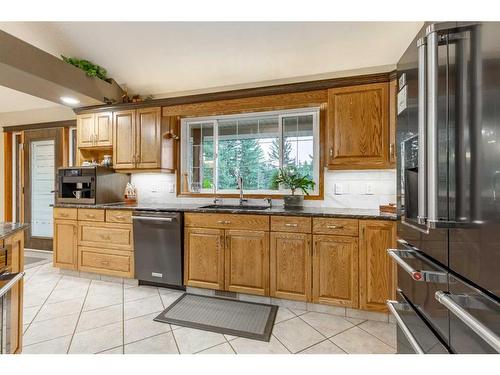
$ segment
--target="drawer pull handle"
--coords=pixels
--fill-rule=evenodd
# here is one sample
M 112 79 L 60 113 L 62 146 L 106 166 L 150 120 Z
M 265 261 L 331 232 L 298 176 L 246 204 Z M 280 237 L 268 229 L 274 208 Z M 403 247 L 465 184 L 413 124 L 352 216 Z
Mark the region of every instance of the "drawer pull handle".
M 219 224 L 230 224 L 231 222 L 232 221 L 224 220 L 220 220 L 216 222 Z
M 89 218 L 95 218 L 95 215 L 93 214 L 86 214 L 86 217 Z
M 327 225 L 327 228 L 330 229 L 343 229 L 344 227 L 345 226 L 331 225 Z
M 109 261 L 101 261 L 101 264 L 104 265 L 109 265 Z
M 60 213 L 59 215 L 62 217 L 68 217 L 68 214 L 66 213 Z
M 124 220 L 125 218 L 125 217 L 121 215 L 117 215 L 114 217 L 118 220 Z
M 390 312 L 395 318 L 398 325 L 403 333 L 406 337 L 409 343 L 417 354 L 426 354 L 422 348 L 417 341 L 407 326 L 402 319 L 398 311 L 398 307 L 403 307 L 404 305 L 395 301 L 387 300 L 386 304 Z
M 104 240 L 109 240 L 107 241 L 111 240 L 111 237 L 108 235 L 101 234 L 100 237 Z
M 285 226 L 288 227 L 296 227 L 299 225 L 295 223 L 285 223 Z

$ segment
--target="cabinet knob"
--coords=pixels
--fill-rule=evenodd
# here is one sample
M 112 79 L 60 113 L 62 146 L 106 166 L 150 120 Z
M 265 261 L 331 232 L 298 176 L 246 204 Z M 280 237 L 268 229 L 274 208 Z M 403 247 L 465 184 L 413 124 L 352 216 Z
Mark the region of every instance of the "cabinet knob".
M 101 261 L 100 263 L 103 265 L 109 265 L 109 261 Z
M 296 227 L 299 225 L 295 223 L 285 223 L 285 226 L 288 227 Z

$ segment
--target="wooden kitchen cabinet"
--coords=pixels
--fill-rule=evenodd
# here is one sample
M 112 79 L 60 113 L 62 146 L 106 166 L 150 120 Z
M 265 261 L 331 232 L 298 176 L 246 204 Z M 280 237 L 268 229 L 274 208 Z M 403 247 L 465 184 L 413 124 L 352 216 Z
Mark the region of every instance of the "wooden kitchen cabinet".
M 354 308 L 358 307 L 358 237 L 323 235 L 314 235 L 313 242 L 313 285 L 312 289 L 313 297 L 313 302 Z
M 334 88 L 328 90 L 328 105 L 329 117 L 327 129 L 327 165 L 329 169 L 360 169 L 383 168 L 389 168 L 389 85 L 387 82 L 353 86 Z
M 396 135 L 397 113 L 397 79 L 392 79 L 389 84 L 389 163 L 391 168 L 396 168 Z
M 155 169 L 161 167 L 161 107 L 156 107 L 154 108 L 144 108 L 136 110 L 136 168 L 143 169 Z
M 226 245 L 224 250 L 225 256 L 225 290 L 229 291 L 261 295 L 269 295 L 269 232 L 263 231 L 235 230 L 225 230 L 225 241 Z
M 10 325 L 12 329 L 6 331 L 4 334 L 9 335 L 9 353 L 14 354 L 21 353 L 22 349 L 23 327 L 23 296 L 24 280 L 22 279 L 10 289 L 10 302 L 7 306 L 10 310 Z M 16 273 L 24 271 L 24 231 L 20 231 L 5 240 L 5 245 L 11 247 L 11 252 L 12 256 L 11 263 L 11 272 Z
M 78 222 L 75 220 L 66 220 L 54 219 L 53 262 L 54 267 L 76 270 L 78 267 L 78 254 L 77 245 L 78 247 L 77 234 Z
M 80 115 L 77 116 L 77 129 L 78 147 L 81 148 L 104 147 L 111 147 L 113 144 L 112 119 L 112 112 L 101 112 L 99 113 L 95 113 Z
M 131 169 L 135 168 L 135 139 L 136 133 L 135 114 L 135 110 L 123 110 L 125 111 L 113 112 L 113 169 Z
M 161 107 L 154 107 L 135 110 L 126 110 L 113 113 L 113 136 L 114 140 L 113 155 L 113 163 L 115 169 L 157 169 L 161 168 L 161 143 L 162 139 L 161 128 Z
M 393 265 L 387 252 L 387 248 L 395 248 L 396 232 L 396 227 L 394 222 L 377 220 L 362 220 L 360 224 L 359 268 L 359 307 L 362 309 L 380 311 L 386 311 L 386 300 L 394 297 L 394 270 Z
M 312 294 L 312 263 L 311 234 L 303 233 L 271 232 L 270 239 L 270 294 L 272 297 L 303 301 L 311 301 Z M 309 221 L 309 231 L 310 229 L 310 219 Z
M 185 251 L 184 258 L 184 277 L 185 285 L 189 286 L 222 290 L 224 289 L 224 245 L 225 239 L 224 234 L 224 230 L 208 228 L 191 228 L 185 227 L 184 246 Z

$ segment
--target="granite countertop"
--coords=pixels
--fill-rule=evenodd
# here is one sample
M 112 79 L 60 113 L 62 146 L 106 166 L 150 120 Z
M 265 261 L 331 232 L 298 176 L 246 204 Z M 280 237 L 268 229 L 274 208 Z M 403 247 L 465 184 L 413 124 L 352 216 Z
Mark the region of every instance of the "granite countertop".
M 376 219 L 397 221 L 397 214 L 383 213 L 376 209 L 356 209 L 323 207 L 305 207 L 301 209 L 286 209 L 282 206 L 277 206 L 267 209 L 262 210 L 258 209 L 236 209 L 214 208 L 202 208 L 208 204 L 197 205 L 193 204 L 166 203 L 164 204 L 138 204 L 112 203 L 110 204 L 91 205 L 77 204 L 55 204 L 54 207 L 67 208 L 88 208 L 122 210 L 135 210 L 142 211 L 163 212 L 167 211 L 174 212 L 222 213 L 235 213 L 240 214 L 244 213 L 251 214 L 270 215 L 293 216 L 337 217 L 338 218 Z
M 6 222 L 0 222 L 0 239 L 3 239 L 12 235 L 21 230 L 27 229 L 26 228 L 30 225 L 26 224 L 16 223 Z

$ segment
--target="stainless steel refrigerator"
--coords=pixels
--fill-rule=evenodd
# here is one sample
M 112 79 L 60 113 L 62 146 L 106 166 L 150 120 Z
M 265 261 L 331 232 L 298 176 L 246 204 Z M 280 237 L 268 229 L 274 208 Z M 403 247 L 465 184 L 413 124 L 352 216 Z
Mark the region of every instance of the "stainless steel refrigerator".
M 398 160 L 398 248 L 387 250 L 398 266 L 398 280 L 397 301 L 388 301 L 388 307 L 397 320 L 398 353 L 496 353 L 500 351 L 500 23 L 448 22 L 444 23 L 426 23 L 398 62 L 397 144 Z

